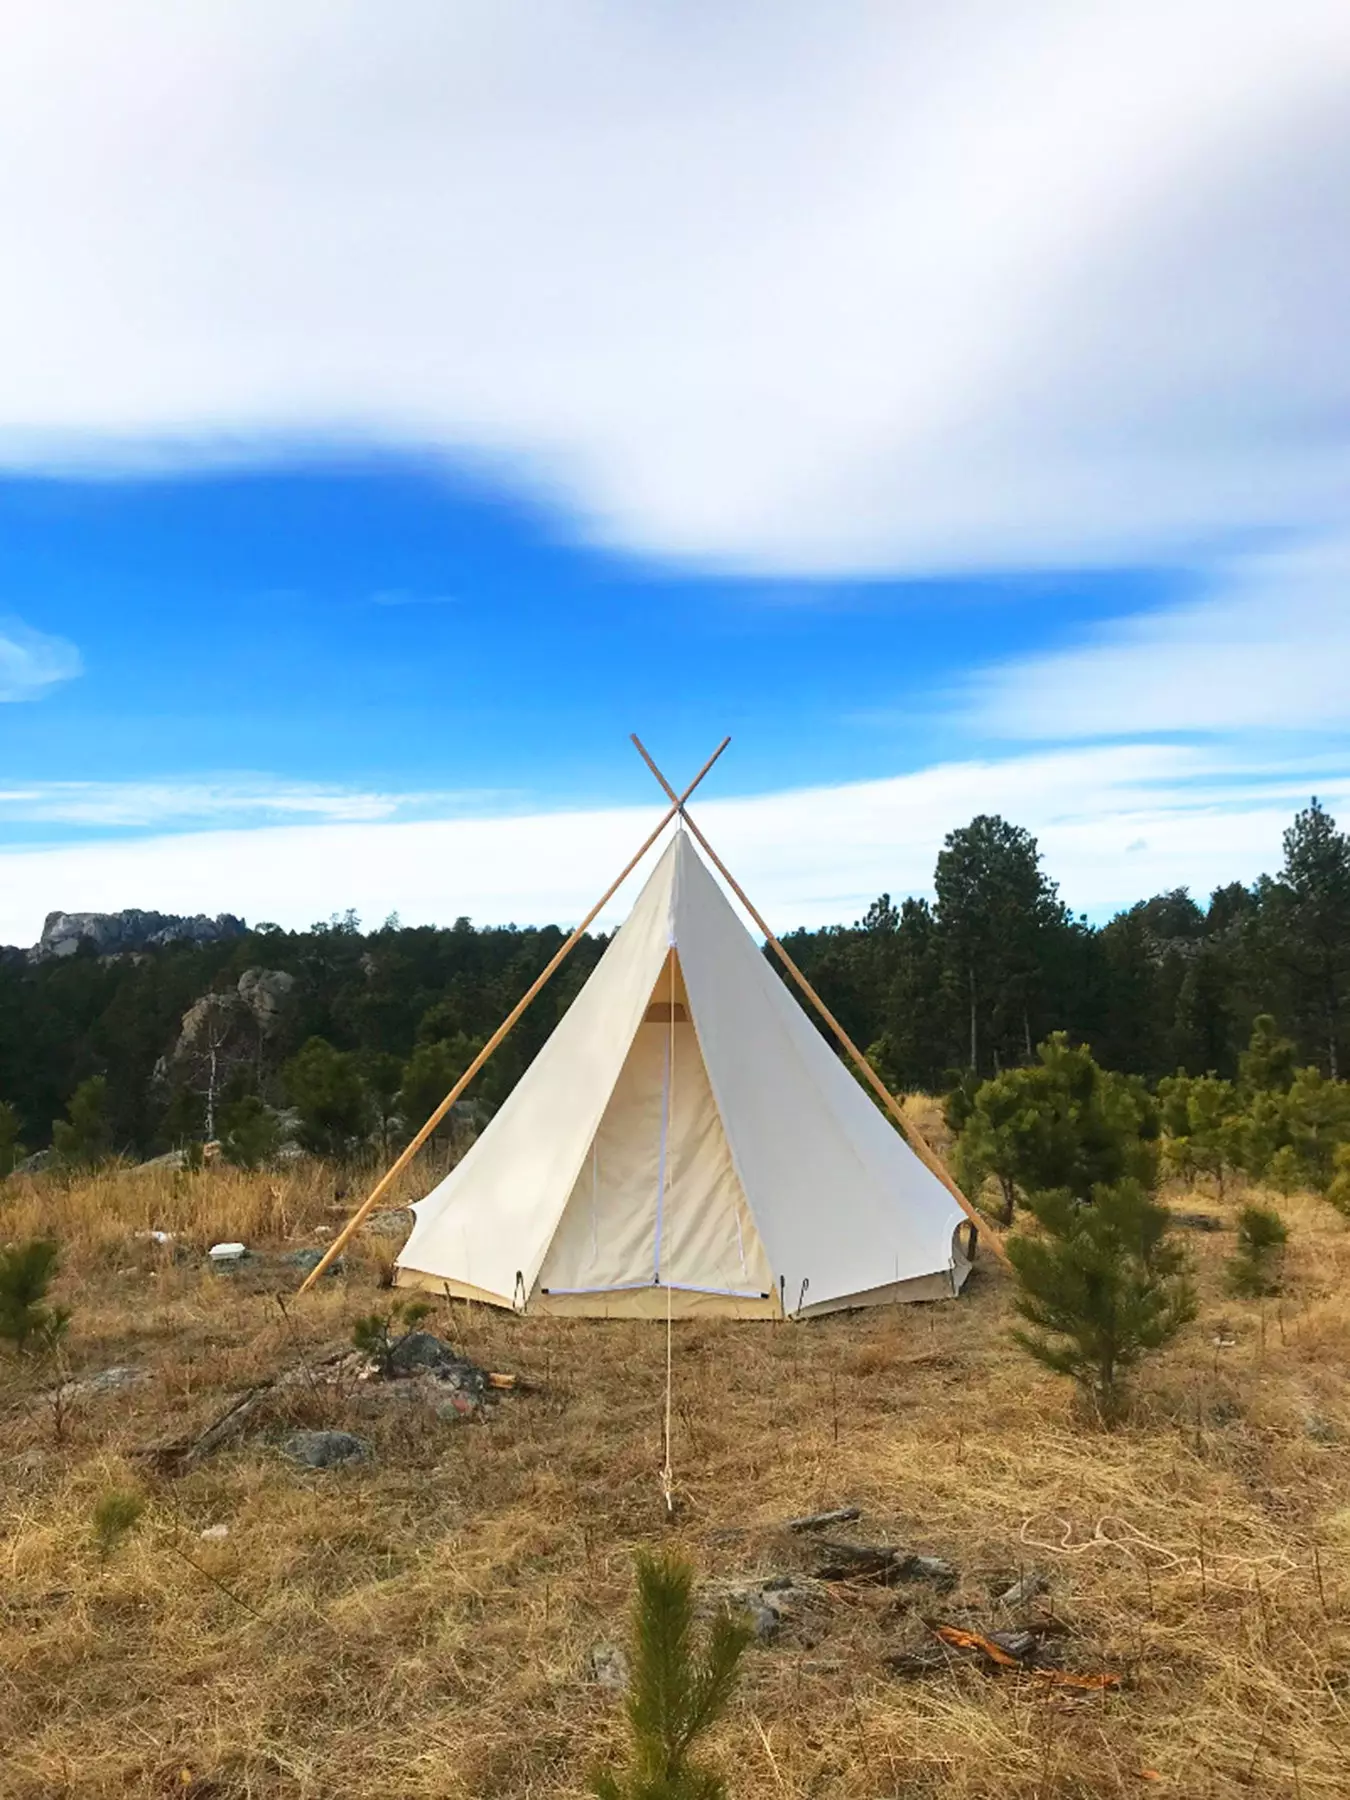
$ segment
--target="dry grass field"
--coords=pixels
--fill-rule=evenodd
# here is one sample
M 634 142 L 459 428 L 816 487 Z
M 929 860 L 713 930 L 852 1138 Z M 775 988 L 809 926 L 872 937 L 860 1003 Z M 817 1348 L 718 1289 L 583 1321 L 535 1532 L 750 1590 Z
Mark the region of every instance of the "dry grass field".
M 711 1584 L 811 1567 L 812 1542 L 782 1529 L 791 1516 L 850 1501 L 863 1509 L 852 1536 L 946 1557 L 961 1573 L 957 1588 L 837 1582 L 750 1655 L 741 1694 L 715 1745 L 736 1800 L 944 1795 L 964 1800 L 1065 1800 L 1081 1796 L 1343 1796 L 1350 1785 L 1350 1227 L 1311 1197 L 1282 1203 L 1292 1233 L 1286 1298 L 1260 1306 L 1228 1300 L 1220 1273 L 1233 1233 L 1193 1234 L 1203 1313 L 1181 1342 L 1142 1374 L 1130 1424 L 1107 1436 L 1077 1418 L 1068 1390 L 1008 1344 L 1009 1279 L 987 1255 L 960 1302 L 790 1324 L 679 1325 L 674 1332 L 674 1456 L 680 1514 L 664 1525 L 659 1481 L 666 1334 L 647 1324 L 518 1320 L 442 1305 L 434 1327 L 480 1365 L 522 1377 L 483 1417 L 447 1423 L 414 1406 L 356 1414 L 357 1399 L 298 1381 L 235 1440 L 174 1479 L 140 1453 L 195 1433 L 244 1387 L 347 1341 L 397 1240 L 364 1236 L 343 1277 L 282 1312 L 297 1280 L 279 1253 L 323 1241 L 350 1204 L 321 1169 L 279 1176 L 117 1171 L 83 1183 L 14 1179 L 0 1187 L 0 1242 L 42 1230 L 62 1239 L 72 1378 L 121 1365 L 144 1372 L 136 1384 L 70 1401 L 59 1422 L 38 1381 L 5 1367 L 0 1402 L 0 1788 L 6 1800 L 116 1796 L 569 1800 L 623 1737 L 617 1696 L 587 1677 L 590 1647 L 623 1636 L 635 1548 L 675 1542 Z M 1119 1691 L 1078 1692 L 974 1661 L 903 1678 L 884 1659 L 932 1639 L 924 1618 L 988 1627 L 1044 1623 L 1066 1668 L 1120 1675 Z M 276 1447 L 288 1425 L 347 1424 L 373 1442 L 371 1460 L 323 1472 L 292 1465 Z M 109 1488 L 140 1490 L 148 1507 L 122 1547 L 101 1560 L 90 1536 L 93 1507 Z M 208 1244 L 238 1236 L 260 1253 L 235 1276 L 202 1265 Z M 1048 1593 L 1005 1616 L 991 1597 L 1029 1570 L 1048 1577 Z M 173 1230 L 179 1255 L 136 1233 Z M 1221 1210 L 1200 1194 L 1175 1203 Z

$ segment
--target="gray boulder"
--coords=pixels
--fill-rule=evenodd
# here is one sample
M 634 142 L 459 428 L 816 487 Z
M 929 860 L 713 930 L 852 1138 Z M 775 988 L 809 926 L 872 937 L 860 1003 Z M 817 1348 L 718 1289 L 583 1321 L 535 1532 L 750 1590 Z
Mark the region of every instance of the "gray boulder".
M 310 1467 L 324 1469 L 353 1461 L 366 1460 L 370 1454 L 370 1447 L 366 1441 L 348 1432 L 328 1430 L 305 1430 L 292 1433 L 280 1443 L 281 1452 L 292 1460 Z
M 260 968 L 246 969 L 239 978 L 237 988 L 238 997 L 251 1014 L 264 1035 L 271 1035 L 278 1030 L 295 985 L 295 976 L 283 971 Z

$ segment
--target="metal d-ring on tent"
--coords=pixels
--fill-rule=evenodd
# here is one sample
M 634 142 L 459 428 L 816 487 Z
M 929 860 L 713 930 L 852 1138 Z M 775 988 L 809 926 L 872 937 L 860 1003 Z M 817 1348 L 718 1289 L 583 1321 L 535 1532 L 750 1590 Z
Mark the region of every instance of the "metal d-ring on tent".
M 691 819 L 685 803 L 729 742 L 726 738 L 683 794 L 676 794 L 635 735 L 633 741 L 671 802 L 660 824 L 560 950 L 342 1231 L 303 1286 L 312 1286 L 413 1157 L 614 893 L 673 820 L 678 825 L 629 915 L 544 1047 L 472 1147 L 443 1181 L 413 1207 L 415 1227 L 396 1264 L 396 1281 L 530 1312 L 673 1319 L 686 1316 L 783 1317 L 794 1294 L 797 1315 L 957 1293 L 971 1264 L 976 1214 Z M 900 1129 L 896 1132 L 808 1019 L 739 920 L 711 870 L 717 871 Z

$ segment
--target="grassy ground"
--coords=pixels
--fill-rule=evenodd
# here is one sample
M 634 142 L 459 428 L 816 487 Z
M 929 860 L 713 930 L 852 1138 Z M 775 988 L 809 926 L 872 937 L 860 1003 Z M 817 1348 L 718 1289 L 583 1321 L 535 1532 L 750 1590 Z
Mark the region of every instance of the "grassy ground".
M 1233 1234 L 1193 1237 L 1204 1304 L 1200 1322 L 1141 1379 L 1132 1422 L 1109 1437 L 1084 1426 L 1065 1388 L 1008 1345 L 1008 1278 L 986 1257 L 961 1302 L 789 1325 L 682 1325 L 674 1336 L 674 1461 L 682 1507 L 675 1527 L 663 1526 L 659 1477 L 666 1346 L 662 1327 L 507 1318 L 443 1306 L 436 1327 L 479 1363 L 529 1378 L 482 1422 L 443 1424 L 417 1414 L 354 1422 L 376 1445 L 372 1462 L 322 1473 L 290 1466 L 273 1442 L 285 1423 L 336 1423 L 334 1402 L 300 1385 L 251 1435 L 175 1481 L 155 1476 L 136 1452 L 198 1430 L 238 1388 L 348 1337 L 352 1318 L 371 1308 L 390 1239 L 365 1238 L 345 1277 L 282 1313 L 274 1295 L 295 1281 L 264 1256 L 239 1280 L 200 1266 L 209 1242 L 237 1235 L 266 1252 L 320 1242 L 350 1203 L 319 1170 L 272 1178 L 211 1171 L 198 1176 L 122 1173 L 66 1188 L 43 1178 L 0 1186 L 0 1241 L 45 1229 L 65 1242 L 73 1374 L 134 1364 L 148 1380 L 70 1407 L 60 1442 L 38 1384 L 5 1374 L 0 1427 L 0 1794 L 18 1796 L 544 1797 L 567 1800 L 622 1736 L 616 1697 L 585 1679 L 590 1646 L 623 1635 L 634 1548 L 674 1540 L 710 1578 L 798 1567 L 809 1552 L 780 1528 L 787 1517 L 847 1500 L 865 1508 L 855 1534 L 947 1557 L 963 1574 L 956 1593 L 840 1586 L 824 1609 L 751 1654 L 742 1695 L 717 1744 L 735 1796 L 1051 1799 L 1094 1795 L 1343 1796 L 1350 1731 L 1350 1229 L 1312 1198 L 1282 1203 L 1292 1231 L 1288 1297 L 1259 1307 L 1226 1299 L 1219 1270 Z M 1123 1674 L 1123 1691 L 1078 1698 L 967 1666 L 905 1681 L 886 1672 L 885 1654 L 924 1637 L 919 1613 L 1002 1624 L 989 1595 L 1033 1567 L 1052 1583 L 1030 1612 L 1062 1621 L 1066 1662 Z M 149 1501 L 141 1526 L 104 1562 L 90 1542 L 93 1506 L 108 1488 L 137 1488 Z M 177 1231 L 186 1261 L 133 1234 L 153 1226 Z

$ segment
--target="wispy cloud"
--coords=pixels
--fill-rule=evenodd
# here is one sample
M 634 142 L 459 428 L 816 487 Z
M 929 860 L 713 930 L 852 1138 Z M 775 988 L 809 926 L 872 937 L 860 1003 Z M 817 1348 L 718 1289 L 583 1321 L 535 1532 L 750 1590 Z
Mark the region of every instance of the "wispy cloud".
M 1344 506 L 1350 369 L 1350 39 L 1342 0 L 1145 0 L 1111 8 L 1055 0 L 836 8 L 826 32 L 808 0 L 650 9 L 568 0 L 546 9 L 484 8 L 473 0 L 405 0 L 393 30 L 369 8 L 240 7 L 166 8 L 156 0 L 125 0 L 115 8 L 19 8 L 0 64 L 0 207 L 25 271 L 0 289 L 0 338 L 26 348 L 0 366 L 1 458 L 18 465 L 177 467 L 266 456 L 271 445 L 357 438 L 475 456 L 555 492 L 584 531 L 629 548 L 779 571 L 1063 566 L 1181 552 L 1235 528 L 1325 526 Z
M 40 698 L 55 686 L 82 674 L 81 656 L 76 646 L 65 639 L 36 630 L 14 617 L 0 617 L 0 702 L 23 702 Z
M 1259 730 L 1307 733 L 1350 732 L 1350 538 L 1339 537 L 1230 562 L 1217 568 L 1204 594 L 1179 606 L 1115 621 L 1074 648 L 1010 661 L 972 677 L 962 706 L 969 724 L 988 734 L 1018 739 L 1061 740 L 1173 733 L 1228 733 Z
M 1001 811 L 1034 830 L 1069 904 L 1099 917 L 1134 897 L 1184 883 L 1200 893 L 1231 879 L 1250 879 L 1279 863 L 1281 830 L 1315 787 L 1333 809 L 1350 810 L 1350 778 L 1287 760 L 1267 766 L 1213 749 L 1140 744 L 1082 748 L 950 764 L 895 779 L 708 803 L 698 809 L 699 820 L 772 923 L 782 927 L 852 919 L 880 892 L 925 892 L 945 832 L 980 811 Z M 30 942 L 51 908 L 106 910 L 135 905 L 182 912 L 229 910 L 299 926 L 351 904 L 368 920 L 398 911 L 406 922 L 449 921 L 463 912 L 481 922 L 574 921 L 584 913 L 654 822 L 653 807 L 536 814 L 280 825 L 0 851 L 0 941 Z M 620 921 L 632 900 L 632 885 L 614 900 L 604 923 Z
M 499 792 L 377 792 L 327 785 L 276 781 L 261 777 L 222 777 L 217 779 L 110 782 L 34 782 L 0 787 L 0 831 L 6 825 L 151 830 L 173 827 L 205 828 L 222 821 L 266 825 L 304 818 L 335 823 L 366 823 L 401 818 L 501 810 L 509 797 Z

